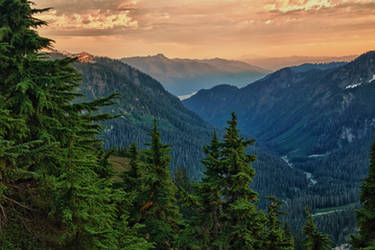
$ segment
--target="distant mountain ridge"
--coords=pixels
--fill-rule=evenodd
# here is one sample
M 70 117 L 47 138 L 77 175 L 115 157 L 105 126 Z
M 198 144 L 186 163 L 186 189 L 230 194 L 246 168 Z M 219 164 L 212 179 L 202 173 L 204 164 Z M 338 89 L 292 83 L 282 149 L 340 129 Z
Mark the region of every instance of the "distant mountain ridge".
M 261 57 L 261 58 L 253 56 L 242 56 L 239 60 L 262 67 L 266 68 L 272 71 L 275 71 L 287 67 L 291 67 L 296 65 L 307 64 L 323 64 L 335 62 L 349 62 L 355 59 L 359 55 L 347 55 L 349 56 L 326 57 L 302 56 L 278 57 Z
M 237 111 L 245 119 L 244 130 L 258 138 L 280 146 L 282 152 L 288 151 L 287 147 L 281 143 L 283 134 L 289 130 L 301 135 L 301 129 L 310 135 L 312 123 L 307 124 L 307 115 L 320 117 L 326 114 L 331 116 L 326 119 L 333 120 L 332 114 L 338 117 L 332 122 L 341 121 L 339 117 L 346 113 L 352 112 L 351 108 L 357 108 L 370 102 L 374 89 L 370 83 L 375 80 L 375 52 L 369 52 L 359 57 L 351 63 L 336 64 L 332 67 L 322 70 L 319 65 L 304 65 L 304 71 L 299 67 L 284 68 L 239 90 L 229 86 L 221 86 L 208 90 L 203 90 L 183 102 L 185 105 L 216 126 L 223 126 L 224 120 L 228 117 L 227 113 L 231 110 Z M 365 106 L 359 114 L 365 112 L 368 119 L 375 116 L 375 108 Z M 324 131 L 324 136 L 340 138 L 339 132 L 335 132 L 331 129 Z M 305 120 L 298 128 L 290 127 L 290 124 Z M 319 147 L 309 151 L 317 151 L 326 149 L 321 142 Z M 311 135 L 314 140 L 322 140 Z M 274 128 L 274 124 L 278 124 L 278 128 Z M 340 145 L 338 140 L 334 145 Z M 314 121 L 317 125 L 320 121 Z M 292 140 L 290 134 L 288 138 Z
M 153 119 L 157 119 L 163 142 L 169 144 L 172 150 L 171 155 L 173 160 L 171 168 L 181 166 L 187 169 L 189 174 L 193 179 L 201 177 L 203 166 L 200 162 L 203 157 L 203 146 L 209 143 L 214 131 L 214 127 L 203 120 L 197 115 L 183 106 L 179 99 L 166 91 L 160 83 L 146 74 L 118 60 L 94 56 L 91 62 L 78 61 L 74 66 L 82 75 L 82 84 L 78 90 L 89 98 L 103 97 L 115 92 L 121 93 L 117 104 L 102 110 L 114 114 L 124 114 L 119 118 L 106 122 L 103 132 L 104 143 L 106 147 L 126 146 L 135 141 L 141 148 L 149 139 L 148 135 L 153 124 Z M 298 195 L 309 184 L 303 173 L 296 169 L 291 169 L 278 155 L 263 149 L 260 144 L 250 150 L 257 155 L 257 160 L 254 164 L 258 176 L 252 185 L 262 196 L 273 195 L 286 199 Z M 222 129 L 217 129 L 218 136 L 222 134 Z M 62 53 L 54 56 L 63 57 Z M 265 208 L 265 203 L 260 205 Z M 275 179 L 281 180 L 275 183 Z
M 325 69 L 321 69 L 310 64 L 302 67 L 294 67 L 284 68 L 269 75 L 243 88 L 238 88 L 227 85 L 218 86 L 208 90 L 202 90 L 190 98 L 183 101 L 184 105 L 217 127 L 223 127 L 229 117 L 228 112 L 235 111 L 238 115 L 238 124 L 242 131 L 266 145 L 270 151 L 279 153 L 281 157 L 290 167 L 304 171 L 311 183 L 303 195 L 290 201 L 288 219 L 291 226 L 300 225 L 303 208 L 307 203 L 311 207 L 324 209 L 357 203 L 359 199 L 359 188 L 362 178 L 366 176 L 369 162 L 369 151 L 375 136 L 374 130 L 375 126 L 375 52 L 371 51 L 360 56 L 351 62 Z M 317 218 L 318 224 L 338 242 L 344 242 L 348 234 L 355 231 L 354 209 L 341 212 L 336 215 L 328 215 Z M 353 226 L 343 228 L 337 227 L 343 221 Z
M 269 72 L 268 70 L 239 61 L 220 59 L 221 58 L 207 59 L 171 59 L 162 54 L 159 54 L 154 56 L 121 58 L 121 61 L 130 65 L 148 74 L 156 79 L 163 84 L 164 87 L 173 94 L 178 95 L 187 95 L 192 93 L 201 89 L 210 88 L 216 85 L 225 83 L 240 86 L 244 86 L 262 77 Z

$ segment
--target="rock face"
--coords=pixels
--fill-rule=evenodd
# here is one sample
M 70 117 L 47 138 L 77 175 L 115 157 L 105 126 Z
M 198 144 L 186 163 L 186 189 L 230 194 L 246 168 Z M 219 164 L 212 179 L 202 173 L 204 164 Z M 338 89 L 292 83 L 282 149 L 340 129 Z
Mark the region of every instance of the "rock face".
M 90 54 L 85 52 L 80 52 L 82 53 L 79 53 L 75 55 L 73 55 L 73 57 L 77 57 L 79 62 L 82 63 L 91 63 L 95 62 L 94 60 L 94 56 Z

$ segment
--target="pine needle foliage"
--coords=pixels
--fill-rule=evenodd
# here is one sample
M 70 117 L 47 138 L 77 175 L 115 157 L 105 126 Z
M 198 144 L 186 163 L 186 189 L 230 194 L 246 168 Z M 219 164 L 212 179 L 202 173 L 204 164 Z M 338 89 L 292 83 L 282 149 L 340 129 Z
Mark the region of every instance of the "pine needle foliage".
M 143 178 L 145 189 L 141 197 L 143 204 L 141 208 L 142 217 L 140 222 L 145 225 L 144 230 L 146 237 L 146 239 L 155 244 L 156 249 L 169 249 L 174 248 L 178 237 L 180 227 L 179 223 L 180 215 L 175 196 L 177 190 L 171 178 L 170 172 L 169 168 L 170 168 L 171 157 L 168 155 L 170 151 L 169 146 L 162 143 L 157 127 L 157 123 L 155 119 L 153 129 L 149 135 L 151 138 L 151 142 L 146 144 L 149 148 L 143 151 L 145 176 Z
M 55 248 L 72 249 L 116 249 L 120 247 L 119 240 L 121 233 L 117 229 L 121 223 L 126 228 L 126 222 L 118 222 L 116 218 L 117 208 L 115 204 L 121 200 L 121 193 L 113 189 L 110 171 L 103 169 L 109 167 L 98 148 L 101 143 L 97 138 L 101 128 L 98 122 L 113 118 L 112 116 L 98 113 L 100 107 L 112 105 L 115 95 L 88 102 L 78 102 L 77 98 L 84 98 L 76 92 L 81 77 L 71 65 L 76 60 L 71 58 L 52 60 L 44 53 L 39 53 L 42 48 L 51 48 L 52 40 L 39 36 L 35 29 L 46 23 L 32 16 L 49 9 L 31 9 L 31 3 L 25 0 L 0 0 L 0 113 L 2 125 L 0 131 L 0 176 L 1 180 L 0 197 L 1 218 L 3 223 L 0 243 L 10 248 L 33 249 Z
M 361 186 L 360 200 L 363 206 L 362 208 L 357 211 L 357 223 L 359 227 L 359 235 L 355 236 L 352 236 L 352 246 L 356 249 L 367 249 L 365 250 L 375 249 L 375 142 L 374 142 L 371 149 L 370 160 L 369 172 L 368 177 L 365 178 Z
M 305 246 L 306 250 L 328 250 L 332 249 L 330 245 L 331 242 L 328 236 L 318 231 L 317 230 L 316 226 L 314 223 L 313 218 L 307 206 L 306 208 L 306 212 L 307 220 L 303 229 L 303 232 L 305 236 Z
M 256 140 L 246 140 L 240 136 L 237 127 L 237 116 L 232 112 L 232 118 L 228 123 L 221 150 L 221 168 L 223 172 L 224 179 L 223 198 L 223 229 L 221 235 L 223 240 L 224 248 L 231 249 L 262 249 L 264 246 L 264 236 L 265 214 L 256 207 L 255 203 L 257 200 L 257 193 L 250 188 L 250 184 L 255 175 L 255 171 L 251 165 L 251 162 L 255 161 L 256 157 L 254 155 L 245 153 L 245 149 L 249 146 L 253 144 Z

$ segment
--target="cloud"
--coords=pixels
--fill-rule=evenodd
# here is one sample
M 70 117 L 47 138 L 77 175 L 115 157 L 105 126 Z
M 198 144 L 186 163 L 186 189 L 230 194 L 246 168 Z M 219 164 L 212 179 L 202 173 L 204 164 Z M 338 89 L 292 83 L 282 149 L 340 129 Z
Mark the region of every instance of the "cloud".
M 75 1 L 77 0 L 40 0 L 36 2 L 38 8 L 53 7 L 53 9 L 47 12 L 38 15 L 38 18 L 45 20 L 49 23 L 49 29 L 52 34 L 59 35 L 76 35 L 81 36 L 90 35 L 102 35 L 118 33 L 124 30 L 134 29 L 138 29 L 138 22 L 131 16 L 131 12 L 136 10 L 136 1 L 132 0 L 125 1 L 115 0 L 90 0 L 92 1 L 84 0 Z
M 102 37 L 100 47 L 107 49 L 109 56 L 114 54 L 113 50 L 126 51 L 124 47 L 104 46 L 106 41 L 116 41 L 117 46 L 124 40 L 127 44 L 131 52 L 140 55 L 150 51 L 155 51 L 178 56 L 187 54 L 198 57 L 211 56 L 220 56 L 233 57 L 251 53 L 257 54 L 274 53 L 277 49 L 285 53 L 299 53 L 304 47 L 320 53 L 332 52 L 333 42 L 344 44 L 342 39 L 352 39 L 354 49 L 364 45 L 358 42 L 360 38 L 367 41 L 375 41 L 375 0 L 35 0 L 38 8 L 55 7 L 51 12 L 42 14 L 39 18 L 49 21 L 49 27 L 42 29 L 43 34 L 50 35 L 56 40 L 59 47 L 62 42 L 67 50 L 75 40 L 82 41 L 82 37 Z M 322 43 L 326 45 L 326 50 L 322 49 Z M 354 53 L 348 48 L 348 54 Z M 351 41 L 345 41 L 346 46 Z

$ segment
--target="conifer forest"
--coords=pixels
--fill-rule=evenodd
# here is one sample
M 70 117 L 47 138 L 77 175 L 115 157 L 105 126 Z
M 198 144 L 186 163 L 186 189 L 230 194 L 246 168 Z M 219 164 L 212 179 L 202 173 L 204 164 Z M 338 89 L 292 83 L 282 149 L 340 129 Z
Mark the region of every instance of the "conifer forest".
M 297 144 L 307 152 L 307 143 L 313 143 L 317 125 L 294 127 L 284 136 L 272 137 L 273 128 L 260 133 L 262 125 L 247 130 L 245 126 L 265 117 L 254 118 L 237 106 L 220 105 L 219 100 L 245 100 L 237 93 L 243 89 L 221 86 L 228 89 L 203 90 L 183 103 L 170 94 L 153 78 L 120 61 L 97 57 L 92 63 L 80 62 L 78 56 L 66 56 L 54 50 L 54 41 L 39 34 L 37 30 L 49 24 L 37 16 L 51 10 L 35 8 L 28 0 L 0 0 L 0 250 L 26 249 L 113 249 L 140 250 L 144 249 L 275 250 L 375 249 L 375 143 L 370 147 L 374 137 L 362 138 L 354 152 L 362 157 L 359 162 L 368 168 L 359 173 L 349 170 L 334 170 L 344 180 L 340 185 L 329 179 L 334 168 L 320 168 L 315 172 L 315 165 L 331 166 L 336 164 L 333 160 L 326 162 L 313 155 L 306 161 L 294 156 L 294 165 L 271 150 L 271 145 L 283 152 Z M 315 79 L 320 71 L 327 78 L 336 68 L 349 66 L 335 65 L 335 68 L 314 69 L 309 73 L 285 70 L 296 79 Z M 349 158 L 351 147 L 342 146 L 346 150 L 329 156 L 348 166 L 353 166 L 358 158 Z M 321 148 L 333 147 L 333 139 L 344 135 L 337 133 L 319 138 Z M 293 137 L 302 127 L 311 132 L 304 138 Z M 264 123 L 275 124 L 285 132 L 289 126 L 269 119 Z M 295 124 L 303 124 L 296 119 L 305 112 L 294 112 Z M 322 118 L 331 128 L 336 127 L 331 120 Z M 217 96 L 217 103 L 208 105 L 209 99 Z M 248 97 L 258 100 L 254 89 Z M 327 176 L 326 183 L 313 176 Z M 374 99 L 371 104 L 360 106 L 365 110 L 370 110 Z M 292 104 L 279 113 L 290 110 L 297 104 Z M 225 95 L 232 95 L 236 98 L 220 98 Z M 256 110 L 259 101 L 249 110 Z M 371 128 L 365 131 L 369 134 L 375 131 Z M 274 78 L 272 74 L 263 82 Z

